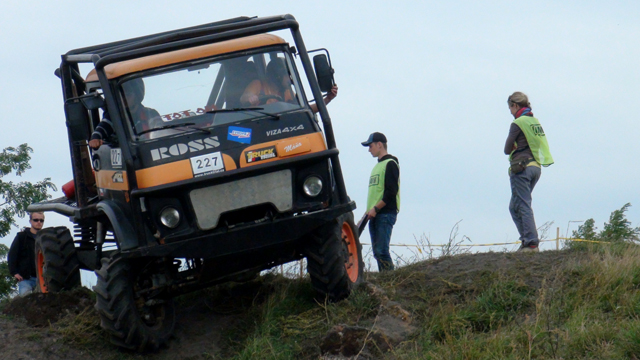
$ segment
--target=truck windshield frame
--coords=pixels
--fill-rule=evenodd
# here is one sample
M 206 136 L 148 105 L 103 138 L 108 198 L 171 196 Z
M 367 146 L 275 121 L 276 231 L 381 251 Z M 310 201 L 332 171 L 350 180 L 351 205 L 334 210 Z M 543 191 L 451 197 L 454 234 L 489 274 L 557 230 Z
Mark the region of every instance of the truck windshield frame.
M 207 131 L 218 126 L 270 117 L 275 118 L 281 114 L 309 107 L 300 78 L 287 46 L 273 46 L 243 52 L 171 65 L 139 73 L 130 74 L 116 80 L 114 85 L 125 117 L 125 126 L 129 131 L 130 139 L 136 142 L 143 142 L 193 131 Z

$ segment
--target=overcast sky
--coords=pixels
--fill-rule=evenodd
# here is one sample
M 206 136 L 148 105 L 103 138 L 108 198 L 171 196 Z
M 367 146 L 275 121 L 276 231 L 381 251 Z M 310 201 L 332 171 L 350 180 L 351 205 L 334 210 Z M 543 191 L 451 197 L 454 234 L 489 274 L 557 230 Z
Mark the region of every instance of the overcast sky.
M 627 1 L 328 1 L 117 1 L 97 2 L 3 1 L 0 5 L 0 76 L 2 80 L 0 148 L 27 143 L 33 148 L 32 167 L 20 180 L 36 181 L 48 176 L 59 186 L 72 179 L 60 83 L 52 72 L 60 64 L 60 55 L 72 49 L 241 16 L 264 16 L 292 13 L 298 20 L 307 48 L 329 48 L 340 95 L 329 106 L 349 195 L 357 202 L 356 219 L 364 212 L 369 173 L 376 162 L 360 144 L 374 130 L 387 134 L 390 153 L 400 158 L 402 206 L 391 242 L 415 244 L 414 237 L 425 233 L 436 244 L 445 242 L 453 225 L 461 219 L 460 232 L 476 243 L 517 241 L 518 235 L 508 211 L 510 192 L 504 144 L 512 118 L 505 100 L 514 90 L 528 93 L 534 113 L 543 125 L 556 164 L 544 169 L 532 197 L 537 225 L 553 220 L 564 235 L 569 221 L 594 218 L 600 229 L 611 212 L 628 202 L 633 203 L 627 217 L 636 226 L 640 224 L 639 170 L 640 126 L 633 111 L 640 98 L 639 75 L 640 41 L 639 2 Z M 45 226 L 70 225 L 64 217 L 49 215 Z M 0 241 L 9 245 L 18 229 Z M 20 226 L 28 225 L 27 219 L 20 219 Z M 548 242 L 541 249 L 553 248 Z M 361 241 L 369 242 L 368 233 Z

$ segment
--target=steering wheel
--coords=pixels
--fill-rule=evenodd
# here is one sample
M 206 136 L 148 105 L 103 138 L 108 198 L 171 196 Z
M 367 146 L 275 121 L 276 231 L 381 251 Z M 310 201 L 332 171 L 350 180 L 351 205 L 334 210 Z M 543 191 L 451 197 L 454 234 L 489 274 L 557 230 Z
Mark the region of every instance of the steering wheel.
M 274 99 L 281 102 L 285 100 L 280 96 L 276 95 L 259 95 L 258 97 L 260 104 L 266 104 L 268 100 L 270 100 Z

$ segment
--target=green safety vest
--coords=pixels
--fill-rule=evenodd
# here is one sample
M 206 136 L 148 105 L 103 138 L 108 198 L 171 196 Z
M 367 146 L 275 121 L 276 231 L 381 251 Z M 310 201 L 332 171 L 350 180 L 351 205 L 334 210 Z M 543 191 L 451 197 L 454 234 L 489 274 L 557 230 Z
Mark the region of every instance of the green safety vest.
M 526 138 L 532 153 L 536 161 L 543 166 L 548 166 L 554 163 L 554 161 L 549 150 L 549 147 L 546 136 L 540 123 L 537 119 L 531 116 L 522 116 L 514 120 L 514 123 L 520 127 Z M 510 160 L 513 153 L 513 151 L 509 157 Z
M 388 161 L 392 161 L 398 165 L 396 161 L 392 159 L 388 159 L 377 163 L 372 170 L 369 182 L 367 205 L 367 211 L 373 208 L 383 197 L 384 191 L 384 187 L 385 175 Z M 400 179 L 398 179 L 398 192 L 396 196 L 396 200 L 398 213 L 400 209 Z

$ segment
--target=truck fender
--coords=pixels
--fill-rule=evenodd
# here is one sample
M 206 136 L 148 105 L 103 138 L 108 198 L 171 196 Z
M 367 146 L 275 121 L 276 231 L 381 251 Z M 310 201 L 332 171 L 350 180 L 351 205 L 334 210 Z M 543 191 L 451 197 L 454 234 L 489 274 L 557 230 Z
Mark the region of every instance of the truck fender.
M 114 234 L 119 244 L 120 250 L 129 250 L 138 247 L 138 240 L 134 229 L 129 219 L 125 215 L 121 208 L 114 202 L 110 200 L 104 200 L 98 203 L 96 207 L 98 211 L 104 213 L 108 218 L 112 226 Z

